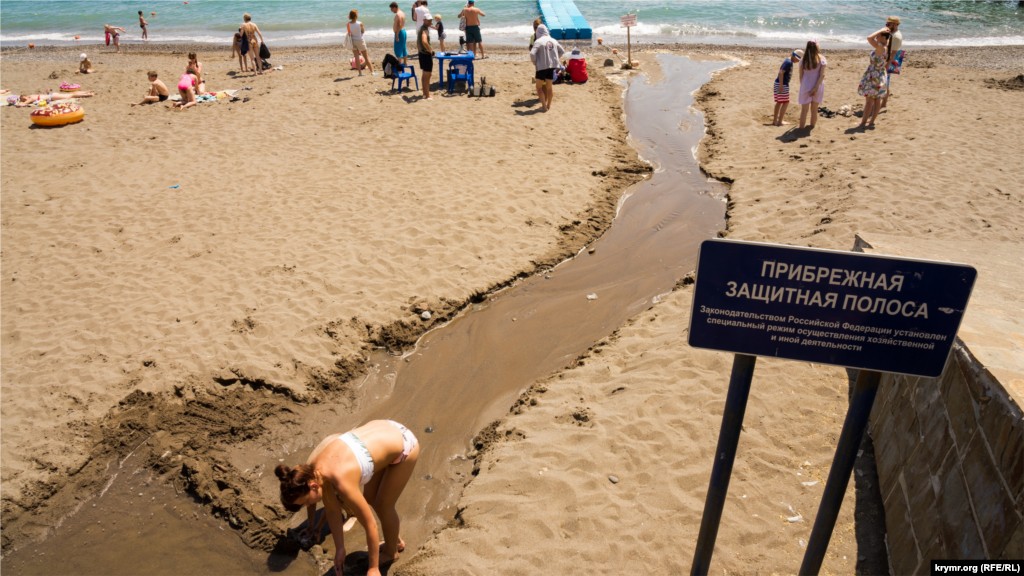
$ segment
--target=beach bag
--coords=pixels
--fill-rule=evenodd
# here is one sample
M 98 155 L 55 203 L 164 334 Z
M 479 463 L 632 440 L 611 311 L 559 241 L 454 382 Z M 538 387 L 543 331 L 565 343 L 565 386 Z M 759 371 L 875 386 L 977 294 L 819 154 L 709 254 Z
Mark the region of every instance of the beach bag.
M 388 54 L 384 57 L 381 68 L 383 68 L 384 78 L 389 79 L 393 79 L 399 68 L 400 61 L 393 54 Z
M 458 27 L 460 31 L 466 31 L 467 25 L 467 19 L 463 18 L 460 19 L 459 27 Z M 468 7 L 468 3 L 467 5 L 463 8 Z
M 899 75 L 905 54 L 905 50 L 899 50 L 896 55 L 893 61 L 889 66 L 887 70 L 887 74 L 892 74 Z
M 349 22 L 346 26 L 347 33 L 344 42 L 344 47 L 350 50 L 354 49 L 354 42 L 351 36 L 350 26 L 351 22 Z
M 259 53 L 260 59 L 269 59 L 271 56 L 271 52 L 267 47 L 265 43 L 261 43 Z

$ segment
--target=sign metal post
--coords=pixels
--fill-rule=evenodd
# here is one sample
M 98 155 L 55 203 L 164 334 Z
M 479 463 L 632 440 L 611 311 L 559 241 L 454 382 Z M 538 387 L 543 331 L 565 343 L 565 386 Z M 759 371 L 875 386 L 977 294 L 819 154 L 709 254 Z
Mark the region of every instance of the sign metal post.
M 934 378 L 942 373 L 976 279 L 977 270 L 962 264 L 717 239 L 701 243 L 688 337 L 690 346 L 736 353 L 691 572 L 691 576 L 708 574 L 734 461 L 757 355 L 849 367 L 860 370 L 801 567 L 801 575 L 817 575 L 834 529 L 883 371 Z

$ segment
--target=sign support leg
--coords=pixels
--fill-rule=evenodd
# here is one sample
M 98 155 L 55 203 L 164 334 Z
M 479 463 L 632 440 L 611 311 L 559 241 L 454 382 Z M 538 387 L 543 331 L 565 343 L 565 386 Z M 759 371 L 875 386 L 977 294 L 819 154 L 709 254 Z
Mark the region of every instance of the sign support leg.
M 632 67 L 631 48 L 631 28 L 627 26 L 627 55 L 628 61 L 630 68 Z
M 734 360 L 713 467 L 691 571 L 691 576 L 707 575 L 721 518 L 741 430 L 756 360 L 755 356 L 736 354 Z
M 799 573 L 803 576 L 813 576 L 818 574 L 834 528 L 857 455 L 870 415 L 881 377 L 880 371 L 860 370 L 856 381 L 852 398 L 843 427 L 833 462 Z

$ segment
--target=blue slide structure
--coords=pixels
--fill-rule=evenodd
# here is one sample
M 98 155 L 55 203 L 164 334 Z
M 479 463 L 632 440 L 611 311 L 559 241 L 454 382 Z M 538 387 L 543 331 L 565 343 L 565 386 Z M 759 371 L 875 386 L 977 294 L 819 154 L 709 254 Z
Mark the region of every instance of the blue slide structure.
M 552 37 L 559 40 L 570 39 L 591 39 L 593 34 L 592 29 L 572 0 L 538 0 L 543 19 Z

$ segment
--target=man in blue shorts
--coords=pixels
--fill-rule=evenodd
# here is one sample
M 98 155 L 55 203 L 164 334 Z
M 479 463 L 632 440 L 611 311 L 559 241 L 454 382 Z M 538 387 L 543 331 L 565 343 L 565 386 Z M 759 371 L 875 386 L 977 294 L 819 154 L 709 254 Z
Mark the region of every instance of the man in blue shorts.
M 481 10 L 475 7 L 475 0 L 468 0 L 468 5 L 459 13 L 458 17 L 466 20 L 466 40 L 469 50 L 474 52 L 475 57 L 480 59 L 487 58 L 484 54 L 480 29 L 480 17 L 486 16 Z
M 403 64 L 407 64 L 407 34 L 405 28 L 405 14 L 399 8 L 397 2 L 392 2 L 390 5 L 391 10 L 395 15 L 393 26 L 394 35 L 394 50 L 396 58 L 400 59 Z

